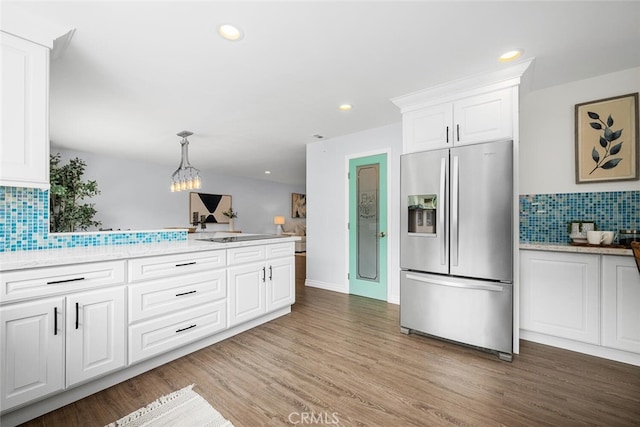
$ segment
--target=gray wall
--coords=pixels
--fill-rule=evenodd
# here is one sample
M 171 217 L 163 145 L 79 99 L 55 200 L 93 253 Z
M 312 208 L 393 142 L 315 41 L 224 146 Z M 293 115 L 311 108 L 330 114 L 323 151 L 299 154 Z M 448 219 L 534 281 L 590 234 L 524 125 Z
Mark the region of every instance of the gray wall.
M 142 230 L 159 229 L 167 227 L 188 226 L 189 220 L 189 191 L 172 193 L 169 188 L 171 175 L 177 166 L 180 158 L 176 158 L 176 165 L 171 166 L 149 163 L 85 152 L 67 150 L 52 146 L 51 154 L 60 153 L 64 164 L 70 158 L 79 157 L 87 163 L 87 169 L 83 178 L 96 180 L 101 194 L 91 199 L 97 210 L 96 220 L 101 221 L 103 228 Z M 231 195 L 233 209 L 239 213 L 235 221 L 235 229 L 248 233 L 274 233 L 273 216 L 284 215 L 287 224 L 295 220 L 291 220 L 291 193 L 305 193 L 305 186 L 281 184 L 267 181 L 215 174 L 214 172 L 201 170 L 203 185 L 198 192 Z M 207 231 L 228 230 L 228 225 L 207 225 Z

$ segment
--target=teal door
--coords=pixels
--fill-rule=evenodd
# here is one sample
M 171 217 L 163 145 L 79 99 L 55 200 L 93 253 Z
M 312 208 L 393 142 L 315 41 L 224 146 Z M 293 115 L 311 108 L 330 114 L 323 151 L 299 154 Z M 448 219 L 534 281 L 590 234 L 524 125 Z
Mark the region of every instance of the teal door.
M 387 154 L 380 154 L 350 160 L 349 165 L 349 293 L 387 301 Z

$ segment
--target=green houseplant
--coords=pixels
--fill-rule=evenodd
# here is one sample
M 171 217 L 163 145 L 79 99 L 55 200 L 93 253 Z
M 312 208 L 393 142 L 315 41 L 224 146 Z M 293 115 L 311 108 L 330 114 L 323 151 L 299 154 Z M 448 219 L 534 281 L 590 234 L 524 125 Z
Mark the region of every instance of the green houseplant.
M 83 181 L 82 178 L 87 164 L 77 157 L 70 160 L 68 164 L 60 165 L 61 157 L 59 153 L 50 156 L 50 204 L 49 208 L 50 222 L 50 232 L 72 232 L 79 229 L 84 230 L 91 226 L 98 226 L 102 223 L 93 219 L 97 212 L 93 203 L 81 203 L 85 198 L 89 198 L 99 194 L 96 180 Z

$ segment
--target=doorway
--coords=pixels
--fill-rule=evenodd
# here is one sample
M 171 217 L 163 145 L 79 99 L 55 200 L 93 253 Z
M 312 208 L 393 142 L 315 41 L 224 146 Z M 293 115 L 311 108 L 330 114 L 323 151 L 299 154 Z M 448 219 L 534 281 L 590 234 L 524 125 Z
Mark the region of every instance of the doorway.
M 387 153 L 350 159 L 349 166 L 349 293 L 387 301 Z

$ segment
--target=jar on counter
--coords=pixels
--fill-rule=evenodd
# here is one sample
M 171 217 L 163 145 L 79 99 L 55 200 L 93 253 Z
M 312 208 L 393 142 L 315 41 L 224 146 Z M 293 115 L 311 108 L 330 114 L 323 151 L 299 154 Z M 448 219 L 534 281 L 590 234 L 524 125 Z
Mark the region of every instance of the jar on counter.
M 623 245 L 627 247 L 631 247 L 631 242 L 640 241 L 640 230 L 632 229 L 620 229 L 618 234 L 619 244 Z

